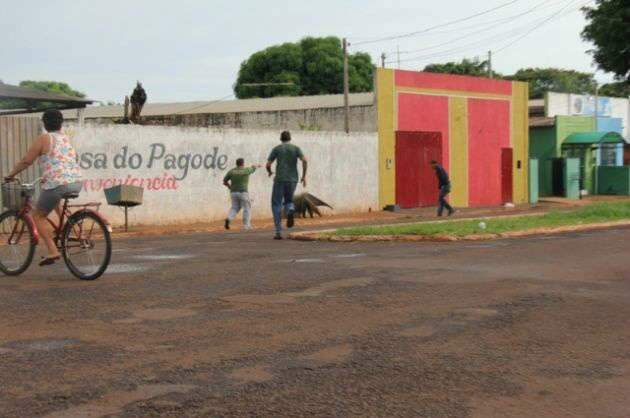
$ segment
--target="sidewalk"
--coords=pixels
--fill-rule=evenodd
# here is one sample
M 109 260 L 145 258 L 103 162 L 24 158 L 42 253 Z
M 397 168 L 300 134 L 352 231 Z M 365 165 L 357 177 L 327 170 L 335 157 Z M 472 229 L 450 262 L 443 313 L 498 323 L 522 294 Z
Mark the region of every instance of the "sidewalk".
M 383 211 L 336 215 L 331 211 L 322 211 L 323 217 L 296 218 L 296 226 L 292 231 L 316 230 L 355 225 L 373 225 L 431 221 L 437 220 L 435 207 L 428 207 L 424 208 L 406 209 L 397 212 L 387 212 Z M 628 197 L 610 196 L 594 196 L 579 200 L 570 200 L 558 198 L 543 199 L 535 205 L 522 205 L 512 208 L 499 207 L 469 208 L 458 209 L 451 219 L 462 219 L 478 217 L 543 213 L 553 209 L 561 210 L 573 208 L 596 202 L 609 201 L 628 200 Z M 123 226 L 114 227 L 114 237 L 154 236 L 206 232 L 217 232 L 224 231 L 224 220 L 212 221 L 214 222 L 156 226 L 152 225 L 138 225 L 130 226 L 130 232 L 124 232 Z M 269 218 L 253 220 L 254 231 L 273 231 L 273 220 Z M 242 231 L 241 217 L 237 217 L 232 223 L 231 231 Z

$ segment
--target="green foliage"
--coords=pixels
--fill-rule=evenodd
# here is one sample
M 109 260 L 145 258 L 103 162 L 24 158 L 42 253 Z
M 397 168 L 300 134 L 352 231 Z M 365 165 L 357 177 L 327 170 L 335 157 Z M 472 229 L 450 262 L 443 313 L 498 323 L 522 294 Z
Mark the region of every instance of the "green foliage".
M 428 222 L 411 224 L 384 226 L 373 226 L 342 229 L 335 231 L 337 235 L 447 235 L 462 236 L 487 233 L 496 234 L 511 231 L 520 231 L 543 227 L 548 228 L 562 226 L 598 223 L 630 219 L 630 202 L 626 201 L 619 202 L 606 202 L 598 203 L 568 211 L 554 211 L 541 215 L 535 215 L 512 217 L 501 217 L 480 219 L 454 220 L 443 222 Z M 478 224 L 482 221 L 487 225 L 483 230 Z
M 343 53 L 340 40 L 335 37 L 314 38 L 308 37 L 296 43 L 287 43 L 270 47 L 255 53 L 242 63 L 234 87 L 235 95 L 240 98 L 286 96 L 336 94 L 343 92 Z M 373 66 L 369 55 L 361 52 L 349 55 L 348 63 L 349 73 L 349 87 L 351 92 L 366 92 L 372 90 Z M 293 83 L 292 85 L 268 86 L 249 86 L 245 84 L 258 84 L 259 83 Z
M 450 62 L 443 64 L 430 64 L 426 66 L 423 71 L 429 72 L 476 76 L 487 77 L 488 75 L 488 61 L 481 61 L 478 59 L 464 59 L 460 62 Z M 492 73 L 494 78 L 502 78 L 500 74 L 493 71 Z
M 532 99 L 543 98 L 545 92 L 549 91 L 566 93 L 591 94 L 595 93 L 596 82 L 592 73 L 584 73 L 572 70 L 566 70 L 554 68 L 527 68 L 518 70 L 513 76 L 505 77 L 511 80 L 524 81 L 529 83 L 529 97 Z
M 597 0 L 597 7 L 584 7 L 583 10 L 588 23 L 582 32 L 582 38 L 593 43 L 595 48 L 589 51 L 600 69 L 613 73 L 621 80 L 630 81 L 630 2 L 626 0 Z
M 27 80 L 20 82 L 19 86 L 22 87 L 45 91 L 50 93 L 64 95 L 73 97 L 84 98 L 85 94 L 76 90 L 72 89 L 68 84 L 64 82 L 48 81 L 40 81 Z
M 610 83 L 602 85 L 599 89 L 599 95 L 603 96 L 616 97 L 622 97 L 626 98 L 630 96 L 630 81 L 621 81 L 619 82 Z
M 64 95 L 73 97 L 84 98 L 85 94 L 71 88 L 67 83 L 52 81 L 42 81 L 24 80 L 19 83 L 19 87 L 30 88 L 48 92 L 50 93 Z M 17 99 L 2 99 L 0 102 L 0 109 L 24 109 L 29 108 L 29 104 L 26 101 Z M 46 109 L 58 106 L 52 103 L 40 102 L 33 109 Z

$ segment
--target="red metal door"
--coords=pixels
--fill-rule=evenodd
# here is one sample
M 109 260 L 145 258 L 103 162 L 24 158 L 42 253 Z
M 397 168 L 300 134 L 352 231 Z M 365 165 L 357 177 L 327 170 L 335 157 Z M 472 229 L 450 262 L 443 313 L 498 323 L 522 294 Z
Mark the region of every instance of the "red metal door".
M 502 196 L 502 203 L 511 203 L 513 199 L 513 150 L 510 148 L 501 148 L 501 174 Z
M 437 132 L 411 132 L 397 131 L 396 136 L 396 202 L 403 208 L 410 208 L 436 205 L 438 193 L 438 185 L 436 176 L 430 165 L 430 160 L 436 160 L 441 164 L 442 157 L 441 134 Z

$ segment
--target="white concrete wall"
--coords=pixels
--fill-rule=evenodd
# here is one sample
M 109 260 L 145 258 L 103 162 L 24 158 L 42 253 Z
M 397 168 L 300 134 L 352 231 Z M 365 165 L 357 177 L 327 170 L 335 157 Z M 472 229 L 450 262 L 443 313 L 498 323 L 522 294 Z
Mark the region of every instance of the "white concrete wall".
M 595 116 L 595 96 L 548 92 L 545 98 L 545 112 L 547 117 L 553 117 L 559 115 L 565 115 L 569 116 L 574 115 Z M 630 140 L 628 125 L 630 117 L 630 102 L 628 98 L 614 98 L 598 96 L 597 116 L 604 117 L 618 118 L 622 119 L 622 134 L 626 140 Z
M 114 224 L 120 224 L 123 220 L 121 209 L 106 205 L 103 189 L 119 181 L 136 184 L 144 180 L 144 205 L 130 210 L 130 222 L 136 224 L 166 224 L 199 222 L 225 219 L 229 206 L 229 193 L 222 183 L 224 174 L 235 165 L 236 158 L 244 157 L 247 165 L 255 163 L 264 164 L 271 149 L 279 143 L 279 132 L 258 130 L 222 130 L 198 128 L 130 126 L 126 125 L 88 125 L 83 127 L 71 126 L 66 129 L 79 153 L 86 185 L 80 201 L 94 200 L 104 202 L 103 211 Z M 378 206 L 378 178 L 377 137 L 375 133 L 304 132 L 294 131 L 293 143 L 301 147 L 309 160 L 308 187 L 305 189 L 333 206 L 335 214 L 375 210 Z M 250 177 L 250 194 L 253 200 L 254 223 L 257 218 L 271 218 L 270 201 L 272 182 L 263 167 Z M 122 153 L 127 146 L 127 157 L 123 163 Z M 162 146 L 153 144 L 162 144 L 165 154 L 160 158 Z M 300 184 L 296 193 L 304 191 Z

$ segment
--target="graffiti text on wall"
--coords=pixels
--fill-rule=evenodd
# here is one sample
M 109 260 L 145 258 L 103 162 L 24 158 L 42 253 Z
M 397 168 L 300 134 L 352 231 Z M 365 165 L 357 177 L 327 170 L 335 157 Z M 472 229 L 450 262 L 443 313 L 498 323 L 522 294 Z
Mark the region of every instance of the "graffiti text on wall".
M 152 143 L 146 153 L 133 152 L 126 145 L 118 152 L 112 156 L 105 153 L 82 152 L 78 156 L 79 166 L 85 170 L 103 170 L 112 169 L 121 170 L 158 169 L 164 170 L 169 178 L 168 173 L 175 171 L 171 176 L 178 181 L 184 180 L 192 170 L 225 170 L 227 166 L 228 156 L 219 152 L 219 147 L 213 147 L 211 151 L 206 153 L 167 153 L 165 145 L 161 143 Z

